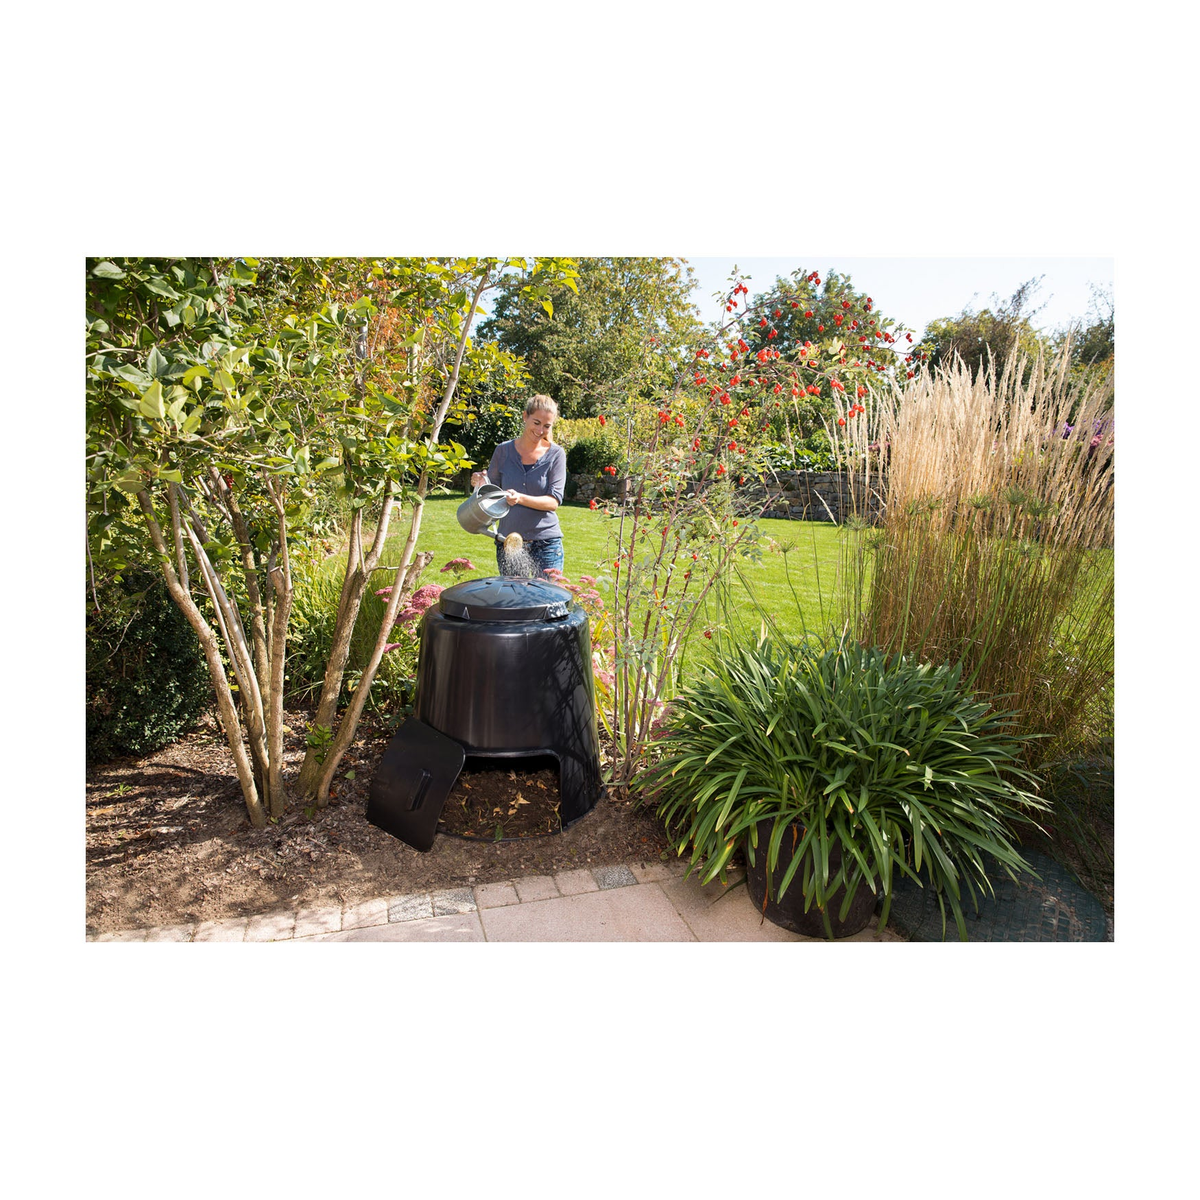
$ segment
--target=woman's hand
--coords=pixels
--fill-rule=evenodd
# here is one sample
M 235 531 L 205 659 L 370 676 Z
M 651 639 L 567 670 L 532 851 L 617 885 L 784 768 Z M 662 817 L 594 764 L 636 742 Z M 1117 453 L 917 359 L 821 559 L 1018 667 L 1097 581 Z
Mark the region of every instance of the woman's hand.
M 505 494 L 506 500 L 510 507 L 518 505 L 521 499 L 521 495 L 513 489 L 508 489 Z
M 488 482 L 487 472 L 479 471 L 471 473 L 470 480 L 472 488 L 476 488 Z

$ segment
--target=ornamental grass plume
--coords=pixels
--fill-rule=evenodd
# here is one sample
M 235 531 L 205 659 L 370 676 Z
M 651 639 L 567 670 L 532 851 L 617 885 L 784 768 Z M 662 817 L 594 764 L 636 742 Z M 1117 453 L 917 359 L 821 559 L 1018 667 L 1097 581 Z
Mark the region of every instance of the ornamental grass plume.
M 844 603 L 859 642 L 937 663 L 963 662 L 969 687 L 1019 713 L 1022 732 L 1044 736 L 1028 744 L 1043 762 L 1063 757 L 1098 737 L 1095 721 L 1112 689 L 1114 652 L 1113 507 L 1114 456 L 1112 379 L 1072 381 L 1066 349 L 1059 359 L 1030 363 L 1016 355 L 973 376 L 961 361 L 878 396 L 867 414 L 830 431 L 855 467 L 851 476 L 855 511 L 872 526 L 847 541 Z

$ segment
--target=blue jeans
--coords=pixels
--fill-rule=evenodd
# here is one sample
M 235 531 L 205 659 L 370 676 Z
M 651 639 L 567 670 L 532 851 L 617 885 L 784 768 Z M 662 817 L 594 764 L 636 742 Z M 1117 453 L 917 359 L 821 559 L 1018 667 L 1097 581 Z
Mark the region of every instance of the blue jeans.
M 530 570 L 539 573 L 552 568 L 562 570 L 564 562 L 563 540 L 560 536 L 534 541 L 528 541 L 523 544 L 525 558 L 521 555 L 505 555 L 502 538 L 496 541 L 496 554 L 499 575 L 528 575 Z

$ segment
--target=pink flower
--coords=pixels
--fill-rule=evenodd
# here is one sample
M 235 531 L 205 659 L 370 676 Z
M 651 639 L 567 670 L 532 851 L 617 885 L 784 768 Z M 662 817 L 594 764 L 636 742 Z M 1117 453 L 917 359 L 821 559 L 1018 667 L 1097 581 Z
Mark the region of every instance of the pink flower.
M 398 643 L 390 643 L 386 644 L 383 650 L 383 653 L 387 653 L 393 650 L 401 647 L 402 643 L 396 642 Z
M 589 587 L 595 587 L 597 580 L 589 575 L 580 575 L 580 583 Z
M 441 573 L 452 572 L 456 574 L 461 572 L 472 571 L 476 569 L 473 563 L 467 557 L 453 559 L 447 562 L 440 570 Z
M 407 606 L 398 613 L 396 620 L 397 624 L 410 622 L 415 620 L 434 604 L 444 589 L 438 585 L 425 585 L 416 591 L 410 599 Z
M 388 586 L 376 591 L 375 594 L 386 599 L 390 594 L 392 590 L 392 586 Z

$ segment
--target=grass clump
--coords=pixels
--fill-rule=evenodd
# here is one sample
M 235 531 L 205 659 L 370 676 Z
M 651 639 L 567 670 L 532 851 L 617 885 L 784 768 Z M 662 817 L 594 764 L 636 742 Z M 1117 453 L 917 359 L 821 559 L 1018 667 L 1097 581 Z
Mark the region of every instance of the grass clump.
M 1105 735 L 1104 714 L 1110 710 L 1114 654 L 1113 505 L 1113 420 L 1111 380 L 1072 381 L 1065 356 L 1053 363 L 1012 360 L 973 377 L 959 362 L 882 397 L 864 421 L 845 423 L 843 449 L 855 468 L 856 506 L 864 513 L 870 493 L 883 503 L 872 537 L 849 542 L 845 599 L 850 627 L 859 642 L 934 663 L 962 662 L 969 687 L 1018 711 L 1023 731 L 1042 736 L 1034 745 L 1042 762 L 1060 759 Z

